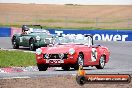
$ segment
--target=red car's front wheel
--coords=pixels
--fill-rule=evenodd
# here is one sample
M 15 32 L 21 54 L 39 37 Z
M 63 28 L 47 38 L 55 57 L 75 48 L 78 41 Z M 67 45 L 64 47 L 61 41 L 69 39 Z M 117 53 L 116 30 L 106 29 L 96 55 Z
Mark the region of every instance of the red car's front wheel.
M 99 65 L 96 66 L 97 69 L 103 69 L 105 65 L 105 57 L 103 56 L 101 56 L 99 61 Z
M 61 68 L 65 71 L 69 71 L 70 70 L 70 66 L 64 66 Z
M 83 66 L 84 64 L 84 58 L 83 54 L 79 54 L 78 56 L 78 60 L 75 66 L 74 67 L 75 70 L 78 70 L 80 65 Z
M 46 71 L 48 67 L 43 64 L 37 64 L 39 71 Z

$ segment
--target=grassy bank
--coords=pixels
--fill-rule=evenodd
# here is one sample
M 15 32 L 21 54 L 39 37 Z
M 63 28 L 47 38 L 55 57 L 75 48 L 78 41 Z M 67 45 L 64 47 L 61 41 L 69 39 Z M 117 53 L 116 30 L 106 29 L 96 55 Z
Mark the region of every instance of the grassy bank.
M 131 17 L 132 11 L 132 6 L 130 5 L 88 5 L 78 5 L 74 4 L 58 5 L 39 4 L 6 4 L 2 3 L 1 5 L 0 3 L 0 8 L 3 8 L 1 9 L 0 10 L 0 23 L 3 25 L 15 26 L 18 26 L 24 24 L 40 24 L 46 27 L 47 28 L 63 28 L 87 29 L 132 29 L 132 15 Z
M 14 51 L 0 50 L 0 67 L 5 67 L 20 66 L 31 66 L 36 65 L 35 56 L 35 54 L 34 53 L 26 52 L 18 51 Z
M 129 27 L 123 28 L 121 27 L 117 28 L 113 28 L 115 27 L 111 28 L 113 27 L 109 28 L 105 28 L 95 27 L 78 27 L 74 26 L 74 27 L 60 26 L 44 26 L 42 25 L 43 28 L 48 29 L 74 29 L 72 30 L 76 29 L 87 30 L 132 30 L 132 28 L 127 28 Z M 14 27 L 21 28 L 22 26 L 22 24 L 0 24 L 0 27 Z

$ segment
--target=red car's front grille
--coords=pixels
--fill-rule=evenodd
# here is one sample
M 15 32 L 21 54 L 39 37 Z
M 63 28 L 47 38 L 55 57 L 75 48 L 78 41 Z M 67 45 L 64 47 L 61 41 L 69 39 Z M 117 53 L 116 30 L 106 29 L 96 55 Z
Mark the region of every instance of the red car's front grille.
M 47 54 L 48 57 L 46 57 L 46 54 L 43 54 L 43 58 L 46 59 L 67 59 L 68 58 L 68 54 L 64 54 L 64 56 L 62 57 L 59 56 L 59 54 L 48 54 L 50 55 Z

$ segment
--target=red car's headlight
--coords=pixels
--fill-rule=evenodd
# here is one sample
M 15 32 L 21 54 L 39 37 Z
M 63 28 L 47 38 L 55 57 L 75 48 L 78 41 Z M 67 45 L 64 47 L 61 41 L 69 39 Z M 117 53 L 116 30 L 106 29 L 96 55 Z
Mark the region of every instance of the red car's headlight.
M 69 54 L 72 55 L 75 53 L 75 50 L 72 48 L 69 49 Z
M 36 48 L 36 54 L 39 55 L 43 52 L 42 51 L 39 47 L 37 50 Z

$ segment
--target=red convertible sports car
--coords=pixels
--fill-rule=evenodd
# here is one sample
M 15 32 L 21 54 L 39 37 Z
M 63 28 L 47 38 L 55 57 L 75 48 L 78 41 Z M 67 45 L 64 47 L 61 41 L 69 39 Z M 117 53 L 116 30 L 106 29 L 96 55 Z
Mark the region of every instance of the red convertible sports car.
M 83 36 L 69 37 L 60 37 L 56 45 L 55 45 L 51 47 L 43 47 L 36 49 L 36 58 L 37 64 L 39 71 L 46 71 L 48 67 L 62 67 L 63 70 L 70 70 L 70 68 L 75 68 L 73 69 L 77 70 L 79 69 L 79 65 L 81 65 L 85 67 L 90 66 L 94 66 L 98 69 L 103 69 L 106 63 L 109 61 L 110 53 L 107 47 L 106 47 L 99 45 L 94 45 L 93 43 L 93 39 L 92 35 L 87 35 Z

